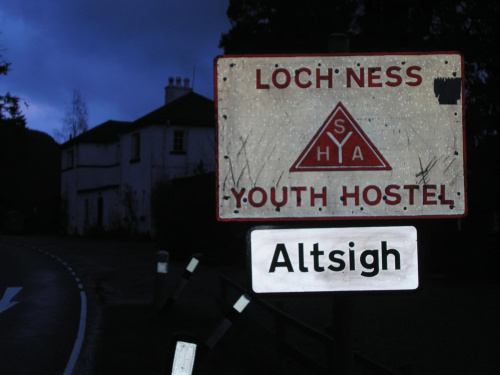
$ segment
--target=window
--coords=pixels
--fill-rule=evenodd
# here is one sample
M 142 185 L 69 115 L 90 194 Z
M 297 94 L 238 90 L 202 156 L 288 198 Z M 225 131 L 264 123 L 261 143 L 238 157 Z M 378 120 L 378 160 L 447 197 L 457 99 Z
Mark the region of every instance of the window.
M 136 162 L 140 160 L 140 133 L 134 133 L 136 134 L 132 134 L 132 143 L 131 158 L 131 162 Z
M 85 199 L 84 202 L 84 223 L 86 226 L 89 222 L 89 199 Z
M 66 153 L 65 169 L 69 169 L 74 168 L 74 152 L 71 148 L 71 150 L 68 150 Z
M 180 130 L 175 130 L 174 132 L 172 153 L 183 154 L 185 153 L 184 144 L 184 131 Z
M 103 202 L 103 197 L 99 197 L 98 199 L 97 214 L 97 225 L 100 227 L 102 227 L 103 223 L 103 215 L 104 211 Z

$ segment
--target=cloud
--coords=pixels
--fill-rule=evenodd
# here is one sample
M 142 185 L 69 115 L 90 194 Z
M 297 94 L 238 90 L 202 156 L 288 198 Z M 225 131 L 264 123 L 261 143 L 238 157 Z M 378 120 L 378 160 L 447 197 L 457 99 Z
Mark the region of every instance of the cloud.
M 168 76 L 191 77 L 196 66 L 195 91 L 207 97 L 213 98 L 213 79 L 212 66 L 213 58 L 223 52 L 217 48 L 221 34 L 230 28 L 226 13 L 229 0 L 208 1 L 204 0 L 141 1 L 133 0 L 58 0 L 49 2 L 42 0 L 18 0 L 2 5 L 0 11 L 0 46 L 4 47 L 2 54 L 6 60 L 12 62 L 12 69 L 7 77 L 1 77 L 2 85 L 15 94 L 32 100 L 38 110 L 27 114 L 28 127 L 48 132 L 61 125 L 61 119 L 52 116 L 58 111 L 49 111 L 48 108 L 59 108 L 62 113 L 76 88 L 87 102 L 92 127 L 109 119 L 133 120 L 163 105 L 163 88 L 168 82 Z

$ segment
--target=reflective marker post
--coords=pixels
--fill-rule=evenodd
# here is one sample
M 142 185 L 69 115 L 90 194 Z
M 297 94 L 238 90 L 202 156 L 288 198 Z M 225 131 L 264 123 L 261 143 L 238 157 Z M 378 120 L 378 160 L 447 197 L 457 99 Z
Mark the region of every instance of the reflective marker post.
M 205 359 L 209 352 L 220 340 L 251 301 L 250 297 L 243 293 L 230 310 L 223 317 L 209 338 L 203 344 L 195 335 L 184 332 L 175 332 L 171 340 L 170 353 L 167 358 L 171 361 L 167 363 L 167 374 L 170 374 L 170 367 L 172 370 L 171 375 L 191 375 L 196 363 L 201 363 Z M 175 353 L 172 352 L 175 346 Z
M 203 348 L 198 337 L 187 332 L 178 331 L 173 333 L 170 341 L 165 370 L 162 374 L 167 375 L 190 375 L 198 372 L 193 370 L 200 361 L 200 359 L 203 355 L 202 350 Z
M 156 271 L 155 280 L 154 301 L 155 309 L 160 310 L 167 298 L 167 281 L 169 261 L 169 252 L 161 250 L 156 253 Z
M 215 345 L 222 337 L 225 333 L 231 326 L 233 322 L 243 311 L 247 306 L 250 302 L 250 297 L 244 293 L 237 301 L 233 306 L 233 310 L 232 308 L 221 321 L 216 329 L 213 333 L 204 344 L 211 350 Z
M 192 274 L 200 262 L 197 258 L 193 257 L 187 266 L 183 274 L 182 278 L 181 278 L 172 294 L 168 299 L 161 309 L 161 314 L 165 314 L 168 310 L 175 302 L 179 298 L 180 294 L 188 282 Z
M 195 359 L 197 344 L 179 341 L 176 344 L 175 353 L 173 363 L 172 371 L 171 375 L 191 375 L 193 370 Z

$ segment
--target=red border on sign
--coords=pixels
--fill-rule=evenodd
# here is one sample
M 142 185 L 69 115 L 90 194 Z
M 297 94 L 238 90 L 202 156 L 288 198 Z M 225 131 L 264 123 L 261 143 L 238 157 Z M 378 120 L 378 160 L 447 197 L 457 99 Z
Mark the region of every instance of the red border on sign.
M 327 54 L 323 53 L 313 54 L 275 54 L 219 55 L 214 58 L 213 66 L 214 88 L 215 118 L 216 125 L 215 130 L 215 143 L 216 165 L 215 175 L 216 193 L 216 216 L 218 221 L 227 222 L 252 222 L 307 221 L 346 220 L 375 220 L 382 219 L 386 220 L 413 219 L 449 219 L 464 218 L 468 213 L 468 195 L 466 151 L 465 95 L 464 62 L 464 58 L 463 54 L 457 51 L 436 51 L 434 52 L 393 52 L 385 53 L 381 52 L 375 53 L 343 53 Z M 219 208 L 219 165 L 218 154 L 219 146 L 218 141 L 219 137 L 218 94 L 218 87 L 217 72 L 218 60 L 222 58 L 247 58 L 278 57 L 321 57 L 370 56 L 405 56 L 409 55 L 414 56 L 443 55 L 446 54 L 452 54 L 459 55 L 461 59 L 462 81 L 461 95 L 462 113 L 463 164 L 464 184 L 464 214 L 420 215 L 416 215 L 400 216 L 396 215 L 386 216 L 332 216 L 310 217 L 278 217 L 256 218 L 221 218 Z

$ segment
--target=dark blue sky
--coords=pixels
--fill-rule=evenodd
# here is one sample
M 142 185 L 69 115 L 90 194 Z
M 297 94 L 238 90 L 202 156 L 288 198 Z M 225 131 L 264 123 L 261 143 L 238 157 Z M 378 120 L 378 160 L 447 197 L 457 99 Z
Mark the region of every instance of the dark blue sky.
M 88 107 L 90 128 L 110 119 L 128 121 L 135 120 L 163 104 L 165 87 L 169 76 L 178 76 L 192 78 L 195 67 L 194 91 L 213 100 L 213 58 L 223 52 L 218 47 L 221 34 L 229 30 L 230 26 L 226 13 L 229 0 L 50 0 L 17 0 L 3 2 L 0 6 L 0 52 L 5 60 L 12 63 L 10 73 L 0 78 L 0 93 L 10 92 L 28 102 L 29 108 L 23 108 L 28 128 L 43 131 L 52 135 L 56 129 L 61 129 L 64 113 L 72 98 L 73 90 L 79 90 Z

